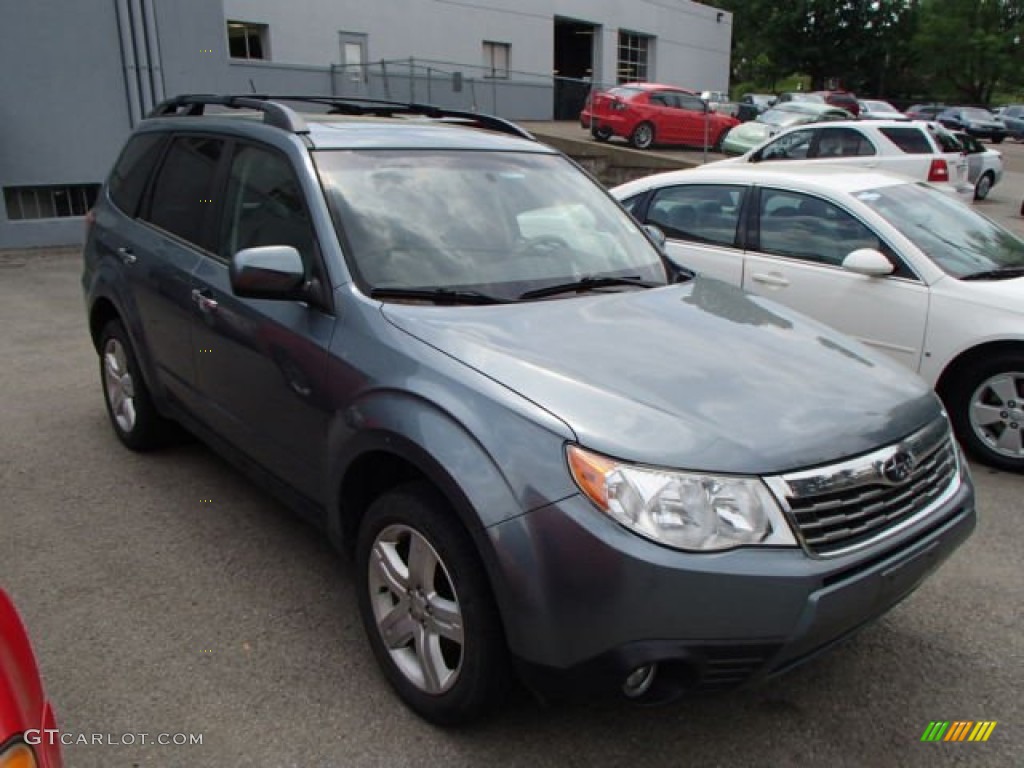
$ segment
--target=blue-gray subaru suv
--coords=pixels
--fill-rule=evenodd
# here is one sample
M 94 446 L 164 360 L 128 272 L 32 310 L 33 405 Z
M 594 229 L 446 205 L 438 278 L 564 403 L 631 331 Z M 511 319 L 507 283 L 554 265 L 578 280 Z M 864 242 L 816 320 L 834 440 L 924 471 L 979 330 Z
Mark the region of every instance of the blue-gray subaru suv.
M 841 640 L 903 599 L 969 536 L 976 521 L 969 473 L 938 400 L 921 380 L 859 344 L 782 307 L 685 271 L 664 259 L 656 231 L 643 229 L 573 162 L 499 118 L 423 106 L 321 99 L 191 96 L 166 101 L 131 135 L 89 219 L 83 283 L 106 407 L 118 438 L 132 450 L 152 449 L 181 424 L 323 529 L 354 561 L 362 621 L 384 674 L 405 703 L 429 721 L 463 723 L 496 705 L 515 676 L 539 694 L 614 692 L 640 702 L 729 687 L 782 672 Z

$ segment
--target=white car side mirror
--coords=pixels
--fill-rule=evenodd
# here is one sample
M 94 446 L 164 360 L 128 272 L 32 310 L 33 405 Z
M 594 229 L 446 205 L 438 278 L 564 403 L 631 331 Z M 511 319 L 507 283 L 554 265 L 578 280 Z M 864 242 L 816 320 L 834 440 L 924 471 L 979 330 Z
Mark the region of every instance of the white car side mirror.
M 894 270 L 894 266 L 886 256 L 877 250 L 869 248 L 862 248 L 852 252 L 842 261 L 842 268 L 863 275 L 876 277 L 892 274 Z

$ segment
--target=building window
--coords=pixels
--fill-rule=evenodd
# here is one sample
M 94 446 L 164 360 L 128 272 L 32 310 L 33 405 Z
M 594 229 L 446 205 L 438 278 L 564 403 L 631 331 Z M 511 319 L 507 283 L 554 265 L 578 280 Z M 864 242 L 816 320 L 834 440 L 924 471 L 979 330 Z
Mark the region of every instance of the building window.
M 620 30 L 619 34 L 618 51 L 617 82 L 620 84 L 630 82 L 643 82 L 648 80 L 649 54 L 651 37 L 639 34 Z
M 484 76 L 488 78 L 509 79 L 510 44 L 498 42 L 484 41 L 483 46 L 484 61 L 486 72 Z
M 268 25 L 233 21 L 228 21 L 227 26 L 230 58 L 263 60 L 270 58 L 267 42 L 268 32 Z
M 93 206 L 100 188 L 99 184 L 68 185 L 23 187 L 4 187 L 4 198 L 8 220 L 23 220 L 83 216 Z

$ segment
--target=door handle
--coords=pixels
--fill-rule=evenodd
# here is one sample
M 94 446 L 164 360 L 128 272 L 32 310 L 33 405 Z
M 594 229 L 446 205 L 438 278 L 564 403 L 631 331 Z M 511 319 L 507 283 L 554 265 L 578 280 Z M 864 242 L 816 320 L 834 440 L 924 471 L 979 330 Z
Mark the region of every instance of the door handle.
M 753 281 L 767 285 L 782 287 L 790 286 L 790 282 L 785 278 L 780 275 L 774 274 L 754 273 L 750 276 Z
M 123 263 L 128 265 L 133 264 L 137 261 L 137 258 L 130 247 L 122 246 L 116 249 L 117 256 Z
M 207 314 L 215 312 L 219 306 L 218 302 L 209 296 L 203 291 L 199 289 L 193 289 L 191 295 L 193 300 L 197 305 L 200 311 Z

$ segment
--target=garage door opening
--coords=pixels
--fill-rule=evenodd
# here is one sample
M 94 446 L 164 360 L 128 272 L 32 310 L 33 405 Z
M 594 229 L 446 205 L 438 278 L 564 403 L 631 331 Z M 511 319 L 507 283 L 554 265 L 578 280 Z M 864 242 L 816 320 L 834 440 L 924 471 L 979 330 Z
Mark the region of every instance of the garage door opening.
M 599 35 L 599 27 L 590 23 L 556 17 L 554 21 L 554 99 L 553 112 L 556 120 L 576 119 L 582 109 L 594 77 L 595 48 Z

